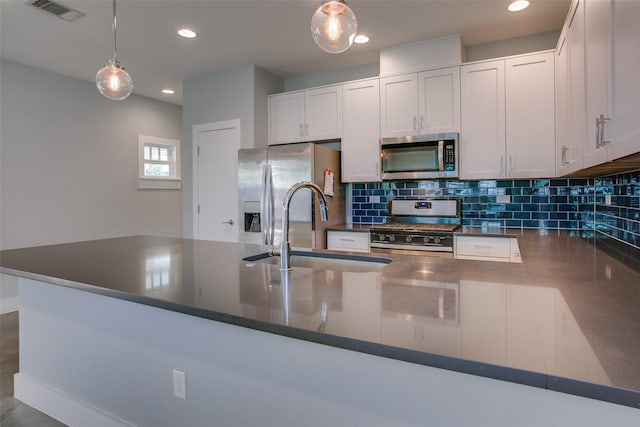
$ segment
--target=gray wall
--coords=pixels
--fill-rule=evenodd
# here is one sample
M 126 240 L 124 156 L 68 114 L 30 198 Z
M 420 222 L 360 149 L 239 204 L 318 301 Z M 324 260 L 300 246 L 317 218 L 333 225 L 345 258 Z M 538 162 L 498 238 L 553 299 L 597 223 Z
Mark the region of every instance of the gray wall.
M 560 34 L 560 30 L 548 32 L 482 44 L 474 45 L 465 47 L 465 62 L 470 62 L 520 54 L 551 49 L 555 49 Z
M 137 190 L 137 133 L 180 140 L 181 132 L 181 107 L 133 95 L 121 102 L 110 101 L 100 95 L 93 83 L 68 77 L 1 59 L 0 64 L 1 119 L 0 145 L 0 250 L 21 247 L 138 234 L 182 236 L 182 190 Z M 4 284 L 0 293 L 2 299 L 13 296 Z
M 376 63 L 333 71 L 315 73 L 307 75 L 286 78 L 284 82 L 284 91 L 290 91 L 304 89 L 320 86 L 367 78 L 376 77 L 380 75 L 380 66 L 378 62 Z
M 250 148 L 257 146 L 267 146 L 267 94 L 282 92 L 283 88 L 281 80 L 254 66 L 254 64 L 240 69 L 210 74 L 185 81 L 183 85 L 183 118 L 182 141 L 183 199 L 184 237 L 193 237 L 193 176 L 192 125 L 236 119 L 241 120 L 241 147 Z

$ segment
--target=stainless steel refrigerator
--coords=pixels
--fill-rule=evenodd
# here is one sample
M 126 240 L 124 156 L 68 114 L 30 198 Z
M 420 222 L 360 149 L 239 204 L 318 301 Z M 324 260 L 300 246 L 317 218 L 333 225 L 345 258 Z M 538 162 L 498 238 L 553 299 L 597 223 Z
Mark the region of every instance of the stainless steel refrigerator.
M 329 213 L 328 221 L 322 223 L 317 201 L 309 189 L 302 189 L 293 196 L 290 207 L 290 243 L 293 248 L 326 248 L 326 228 L 331 225 L 341 224 L 345 222 L 345 208 L 344 185 L 340 185 L 340 151 L 312 143 L 298 143 L 296 144 L 278 145 L 255 149 L 241 149 L 238 153 L 240 232 L 240 242 L 266 245 L 265 239 L 271 234 L 274 245 L 280 245 L 282 232 L 282 205 L 285 194 L 290 187 L 300 181 L 311 181 L 324 190 L 327 169 L 333 174 L 333 196 L 327 196 Z

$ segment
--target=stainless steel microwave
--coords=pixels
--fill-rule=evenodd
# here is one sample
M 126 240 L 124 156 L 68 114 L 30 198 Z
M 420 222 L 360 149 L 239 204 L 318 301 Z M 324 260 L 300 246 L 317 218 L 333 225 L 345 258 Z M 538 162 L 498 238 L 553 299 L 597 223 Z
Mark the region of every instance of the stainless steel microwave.
M 458 144 L 458 133 L 439 134 L 389 138 L 380 139 L 381 169 L 381 180 L 411 180 L 445 178 L 455 178 L 459 177 Z

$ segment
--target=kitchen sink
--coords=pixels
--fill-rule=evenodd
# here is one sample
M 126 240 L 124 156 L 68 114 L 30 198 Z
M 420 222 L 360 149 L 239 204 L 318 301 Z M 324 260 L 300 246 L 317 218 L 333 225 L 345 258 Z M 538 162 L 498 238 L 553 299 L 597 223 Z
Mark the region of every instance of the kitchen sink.
M 392 262 L 389 258 L 373 256 L 345 254 L 299 251 L 293 250 L 291 253 L 291 267 L 295 268 L 299 267 L 323 270 L 330 270 L 346 272 L 366 272 L 378 270 Z M 265 252 L 243 258 L 244 261 L 255 263 L 279 265 L 280 261 L 280 257 Z

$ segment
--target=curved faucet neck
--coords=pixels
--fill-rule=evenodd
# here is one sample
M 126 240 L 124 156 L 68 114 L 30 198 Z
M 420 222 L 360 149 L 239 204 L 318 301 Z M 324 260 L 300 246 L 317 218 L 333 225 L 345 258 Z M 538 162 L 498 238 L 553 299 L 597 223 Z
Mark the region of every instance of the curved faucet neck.
M 290 258 L 289 229 L 289 209 L 292 197 L 299 190 L 303 188 L 309 188 L 317 197 L 320 205 L 321 217 L 322 222 L 327 221 L 328 215 L 328 207 L 326 198 L 319 186 L 311 182 L 304 181 L 295 184 L 289 189 L 285 195 L 283 202 L 282 229 L 282 238 L 280 256 L 281 258 L 280 269 L 284 271 L 290 270 Z

